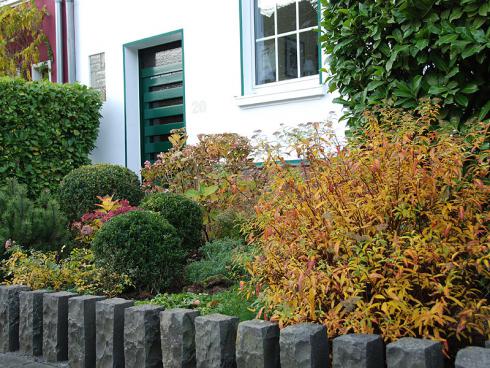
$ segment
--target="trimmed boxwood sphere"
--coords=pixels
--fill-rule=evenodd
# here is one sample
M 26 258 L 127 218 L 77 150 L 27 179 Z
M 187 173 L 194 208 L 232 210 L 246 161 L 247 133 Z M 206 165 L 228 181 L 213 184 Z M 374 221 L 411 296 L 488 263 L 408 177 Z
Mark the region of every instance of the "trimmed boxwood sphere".
M 176 229 L 183 238 L 183 244 L 184 248 L 190 251 L 198 249 L 202 243 L 203 213 L 202 209 L 198 203 L 189 199 L 184 196 L 172 193 L 153 193 L 144 198 L 141 205 L 142 209 L 150 210 L 159 213 L 169 221 Z
M 139 180 L 136 174 L 130 170 L 121 166 L 109 164 L 97 164 L 83 166 L 72 171 L 64 177 L 60 185 L 58 194 L 61 208 L 71 220 L 79 219 L 82 215 L 95 209 L 98 201 L 97 196 L 114 195 L 114 199 L 125 199 L 129 201 L 131 205 L 138 205 L 143 196 Z
M 140 290 L 159 292 L 169 287 L 182 272 L 185 261 L 186 252 L 181 247 L 182 240 L 173 226 L 164 218 L 156 213 L 149 211 L 131 211 L 117 216 L 106 222 L 96 234 L 92 245 L 97 264 L 105 268 L 109 271 L 128 275 L 136 287 Z

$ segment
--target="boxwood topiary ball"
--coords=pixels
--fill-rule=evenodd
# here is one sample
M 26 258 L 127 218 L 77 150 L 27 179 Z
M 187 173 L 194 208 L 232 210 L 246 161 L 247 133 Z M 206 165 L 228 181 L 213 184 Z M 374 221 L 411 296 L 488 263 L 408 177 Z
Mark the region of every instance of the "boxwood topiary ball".
M 139 180 L 136 174 L 130 170 L 121 166 L 109 164 L 96 164 L 83 166 L 72 171 L 64 177 L 60 185 L 58 195 L 61 208 L 71 220 L 79 219 L 83 214 L 96 209 L 95 205 L 98 201 L 96 196 L 114 195 L 114 199 L 125 199 L 129 201 L 131 205 L 138 205 L 143 196 Z
M 186 252 L 182 249 L 182 239 L 172 225 L 164 218 L 158 214 L 150 211 L 132 211 L 115 217 L 105 223 L 97 233 L 93 242 L 93 250 L 95 255 L 96 263 L 109 271 L 128 275 L 136 287 L 140 290 L 159 292 L 169 287 L 182 272 L 185 261 Z
M 183 238 L 183 244 L 184 248 L 190 251 L 198 249 L 202 243 L 203 213 L 202 209 L 199 204 L 191 200 L 184 196 L 172 193 L 153 193 L 144 198 L 141 205 L 142 209 L 150 210 L 158 213 L 168 220 L 176 229 Z

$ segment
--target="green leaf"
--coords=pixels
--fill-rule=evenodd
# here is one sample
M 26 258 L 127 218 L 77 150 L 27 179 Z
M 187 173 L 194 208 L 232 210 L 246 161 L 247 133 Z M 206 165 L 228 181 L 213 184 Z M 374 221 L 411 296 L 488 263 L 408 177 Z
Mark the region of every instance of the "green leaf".
M 483 107 L 480 112 L 479 119 L 480 120 L 482 121 L 483 120 L 486 118 L 490 111 L 490 99 Z
M 466 85 L 461 91 L 462 93 L 467 94 L 472 94 L 478 91 L 478 86 L 474 83 L 473 83 Z
M 466 96 L 462 94 L 456 94 L 455 97 L 455 101 L 460 105 L 464 107 L 467 107 L 469 101 L 467 96 Z

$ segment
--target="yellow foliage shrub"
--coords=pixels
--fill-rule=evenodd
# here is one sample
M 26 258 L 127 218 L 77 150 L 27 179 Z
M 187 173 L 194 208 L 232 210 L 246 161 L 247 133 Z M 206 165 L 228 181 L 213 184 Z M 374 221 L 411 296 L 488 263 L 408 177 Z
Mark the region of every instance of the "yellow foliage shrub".
M 335 145 L 329 134 L 321 134 L 316 124 L 311 137 L 298 137 L 293 148 L 307 163 L 298 168 L 289 166 L 279 157 L 271 154 L 264 168 L 271 178 L 270 190 L 264 193 L 256 207 L 257 217 L 255 224 L 261 235 L 256 240 L 263 253 L 248 266 L 252 277 L 250 290 L 258 295 L 263 315 L 284 325 L 308 321 L 321 322 L 327 327 L 329 336 L 350 333 L 380 333 L 387 342 L 403 336 L 415 336 L 435 339 L 445 342 L 446 350 L 454 338 L 467 340 L 490 337 L 490 307 L 488 298 L 490 289 L 490 249 L 489 220 L 490 187 L 488 180 L 488 124 L 471 136 L 464 137 L 432 131 L 431 127 L 438 115 L 438 107 L 425 102 L 415 114 L 392 109 L 381 109 L 366 114 L 368 123 L 362 140 L 354 139 L 344 148 Z
M 131 284 L 129 278 L 123 275 L 111 274 L 95 265 L 93 251 L 86 249 L 74 249 L 68 258 L 57 261 L 57 252 L 34 252 L 30 254 L 19 248 L 12 250 L 9 258 L 3 262 L 3 270 L 8 283 L 28 286 L 34 289 L 70 290 L 80 294 L 103 294 L 111 297 L 119 295 Z

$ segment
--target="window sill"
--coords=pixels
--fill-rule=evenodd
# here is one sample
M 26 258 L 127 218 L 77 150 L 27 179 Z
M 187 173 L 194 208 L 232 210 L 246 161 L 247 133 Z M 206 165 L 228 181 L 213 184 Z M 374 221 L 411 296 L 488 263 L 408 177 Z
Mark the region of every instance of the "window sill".
M 235 101 L 239 107 L 244 109 L 265 106 L 281 104 L 287 103 L 292 101 L 305 100 L 319 99 L 325 96 L 326 92 L 323 85 L 318 85 L 318 86 L 285 91 L 264 93 L 235 97 Z

